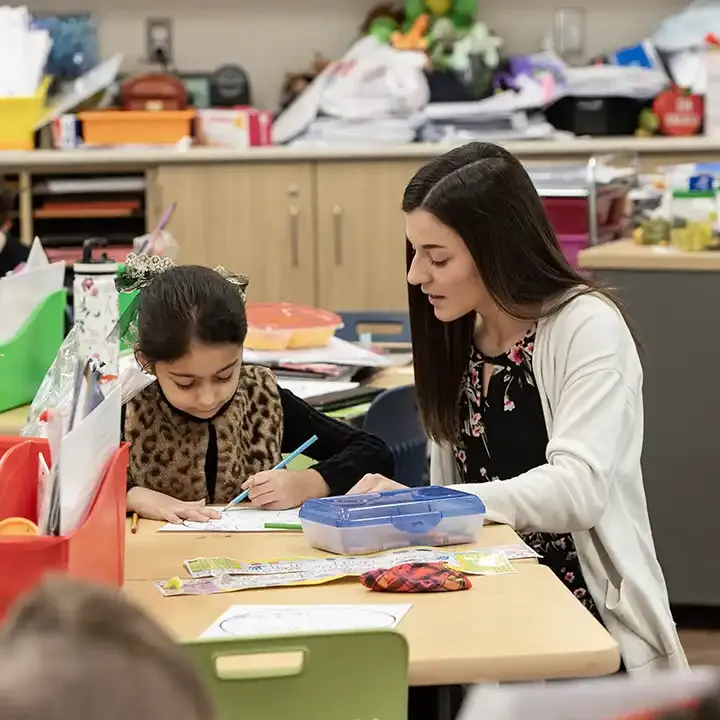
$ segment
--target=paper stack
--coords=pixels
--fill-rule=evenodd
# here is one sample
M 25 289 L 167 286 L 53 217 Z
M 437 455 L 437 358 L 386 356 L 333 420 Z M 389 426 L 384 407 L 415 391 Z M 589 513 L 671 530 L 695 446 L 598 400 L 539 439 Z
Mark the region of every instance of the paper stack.
M 94 360 L 81 361 L 77 360 L 70 412 L 66 414 L 56 411 L 50 414 L 48 421 L 48 437 L 52 466 L 48 469 L 41 461 L 38 472 L 39 491 L 38 496 L 39 508 L 38 517 L 41 534 L 49 535 L 66 535 L 77 529 L 83 521 L 102 478 L 109 460 L 119 447 L 120 435 L 122 387 L 115 384 L 106 397 L 100 384 L 101 371 Z
M 34 96 L 43 79 L 44 70 L 51 48 L 52 42 L 48 31 L 43 29 L 31 29 L 30 15 L 26 7 L 0 6 L 0 98 L 20 98 Z

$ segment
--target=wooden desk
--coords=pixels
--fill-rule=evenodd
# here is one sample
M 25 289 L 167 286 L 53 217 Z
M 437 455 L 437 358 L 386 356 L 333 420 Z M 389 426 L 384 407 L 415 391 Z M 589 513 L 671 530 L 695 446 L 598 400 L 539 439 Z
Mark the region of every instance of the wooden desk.
M 410 643 L 410 685 L 435 685 L 598 676 L 614 672 L 619 666 L 619 651 L 614 641 L 548 569 L 528 560 L 515 563 L 518 573 L 511 575 L 473 578 L 473 588 L 465 592 L 403 596 L 366 591 L 354 578 L 321 586 L 257 590 L 206 596 L 164 598 L 150 583 L 183 574 L 182 561 L 199 556 L 228 556 L 242 561 L 324 555 L 307 547 L 301 534 L 167 534 L 154 532 L 160 524 L 141 520 L 137 535 L 127 534 L 125 592 L 179 639 L 193 639 L 229 607 L 238 604 L 331 604 L 412 602 L 413 607 L 399 627 Z M 506 526 L 486 526 L 480 546 L 489 546 L 517 542 L 516 534 Z

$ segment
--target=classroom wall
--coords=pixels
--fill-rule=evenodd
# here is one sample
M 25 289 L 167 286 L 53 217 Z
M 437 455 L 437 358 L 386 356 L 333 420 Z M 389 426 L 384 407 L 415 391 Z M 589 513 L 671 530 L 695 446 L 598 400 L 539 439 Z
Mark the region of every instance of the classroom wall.
M 176 63 L 181 70 L 202 72 L 213 69 L 225 62 L 239 63 L 250 73 L 257 105 L 274 109 L 285 71 L 300 71 L 309 65 L 315 50 L 333 58 L 341 55 L 353 39 L 367 9 L 376 4 L 376 0 L 200 0 L 66 0 L 30 0 L 29 7 L 37 11 L 93 11 L 99 25 L 101 50 L 104 55 L 123 53 L 130 66 L 145 55 L 145 17 L 170 16 L 174 19 L 174 49 Z M 651 31 L 660 19 L 686 5 L 686 0 L 512 0 L 479 0 L 479 16 L 506 39 L 507 47 L 513 51 L 536 50 L 544 34 L 550 31 L 554 7 L 585 7 L 587 21 L 587 49 L 590 56 L 639 39 Z

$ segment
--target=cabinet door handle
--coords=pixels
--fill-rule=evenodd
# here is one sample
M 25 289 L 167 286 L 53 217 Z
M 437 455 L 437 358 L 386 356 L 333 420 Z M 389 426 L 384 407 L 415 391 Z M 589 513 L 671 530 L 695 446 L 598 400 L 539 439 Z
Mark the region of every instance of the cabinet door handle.
M 343 264 L 342 227 L 343 210 L 341 206 L 335 205 L 332 210 L 333 216 L 334 256 L 335 254 L 335 265 L 339 266 Z
M 290 244 L 291 266 L 296 268 L 299 267 L 299 211 L 297 207 L 294 206 L 289 209 L 289 228 Z

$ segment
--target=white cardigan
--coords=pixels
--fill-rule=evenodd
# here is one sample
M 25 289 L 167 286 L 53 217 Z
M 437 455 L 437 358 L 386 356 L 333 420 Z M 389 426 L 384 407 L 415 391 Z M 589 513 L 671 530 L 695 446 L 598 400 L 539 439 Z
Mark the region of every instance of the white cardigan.
M 585 581 L 610 634 L 618 642 L 627 671 L 688 667 L 670 610 L 664 578 L 655 553 L 646 504 L 641 467 L 643 435 L 642 370 L 633 339 L 618 309 L 599 295 L 584 295 L 574 298 L 561 312 L 538 323 L 533 358 L 533 369 L 542 404 L 549 440 L 546 453 L 547 463 L 509 480 L 458 485 L 460 479 L 451 447 L 433 445 L 431 455 L 431 484 L 450 485 L 479 496 L 487 507 L 488 520 L 512 526 L 515 530 L 572 533 Z

